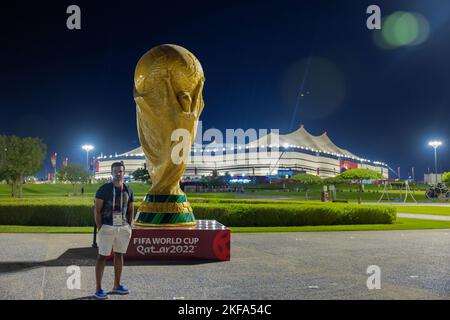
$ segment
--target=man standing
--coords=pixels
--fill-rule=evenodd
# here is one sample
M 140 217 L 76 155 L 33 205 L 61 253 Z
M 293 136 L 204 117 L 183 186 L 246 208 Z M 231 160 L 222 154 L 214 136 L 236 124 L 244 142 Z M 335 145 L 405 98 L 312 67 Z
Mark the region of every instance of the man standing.
M 103 185 L 97 190 L 95 198 L 95 219 L 98 230 L 98 240 L 99 252 L 96 267 L 96 288 L 95 297 L 99 299 L 108 299 L 107 293 L 102 288 L 101 283 L 107 257 L 111 254 L 112 248 L 114 252 L 114 286 L 112 292 L 118 294 L 128 294 L 129 290 L 124 286 L 120 282 L 123 265 L 123 255 L 127 250 L 131 236 L 132 230 L 133 212 L 134 214 L 133 204 L 134 198 L 132 190 L 123 183 L 125 168 L 123 162 L 114 162 L 111 167 L 113 182 L 107 183 Z

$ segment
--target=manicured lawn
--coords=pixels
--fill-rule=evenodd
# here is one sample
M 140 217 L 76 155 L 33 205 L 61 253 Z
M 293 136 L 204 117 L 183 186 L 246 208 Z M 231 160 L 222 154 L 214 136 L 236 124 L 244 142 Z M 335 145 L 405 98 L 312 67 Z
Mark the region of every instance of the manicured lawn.
M 232 199 L 238 197 L 252 198 L 260 196 L 293 197 L 305 198 L 305 191 L 296 192 L 295 186 L 288 186 L 292 192 L 285 192 L 280 189 L 270 189 L 273 188 L 280 188 L 280 184 L 277 185 L 265 185 L 268 189 L 254 189 L 246 188 L 245 193 L 236 193 L 232 192 L 220 193 L 188 193 L 188 197 L 217 198 L 223 198 Z M 60 196 L 63 197 L 75 193 L 80 195 L 81 185 L 76 185 L 75 190 L 71 184 L 26 184 L 23 188 L 24 197 L 41 197 L 45 196 L 56 197 Z M 380 186 L 366 186 L 366 192 L 362 193 L 361 196 L 363 201 L 378 201 L 381 195 L 383 188 Z M 355 186 L 346 186 L 343 191 L 337 193 L 337 198 L 343 200 L 354 202 L 358 200 L 359 194 Z M 130 185 L 136 196 L 141 198 L 150 190 L 150 185 L 141 183 L 131 183 Z M 93 197 L 100 184 L 88 184 L 84 185 L 85 193 L 85 197 Z M 6 184 L 0 184 L 0 201 L 11 196 L 11 187 Z M 319 200 L 321 196 L 321 187 L 313 187 L 308 193 L 309 199 Z M 424 200 L 424 191 L 414 191 L 414 197 L 419 201 Z M 389 192 L 391 199 L 400 197 L 400 192 L 397 190 L 393 190 Z
M 394 230 L 408 230 L 431 229 L 450 229 L 450 221 L 424 220 L 420 219 L 398 218 L 394 224 L 377 224 L 355 225 L 339 225 L 317 226 L 286 227 L 249 227 L 243 228 L 241 227 L 231 228 L 232 232 L 239 233 L 262 232 L 303 232 L 336 231 L 371 231 Z
M 358 225 L 345 225 L 323 226 L 284 227 L 234 227 L 230 228 L 233 233 L 245 233 L 268 232 L 301 232 L 324 231 L 370 231 L 393 230 L 407 230 L 430 229 L 450 229 L 450 221 L 444 221 L 428 220 L 404 218 L 397 218 L 397 221 L 393 224 L 380 224 Z M 35 226 L 0 226 L 0 233 L 84 233 L 88 234 L 93 232 L 93 227 L 57 227 Z
M 243 203 L 266 204 L 299 204 L 320 205 L 324 204 L 320 201 L 314 200 L 293 199 L 283 200 L 274 199 L 234 198 L 234 193 L 196 193 L 194 194 L 188 194 L 188 200 L 193 203 L 200 202 Z M 61 196 L 55 196 L 37 195 L 33 197 L 16 198 L 6 197 L 0 198 L 0 204 L 27 204 L 27 203 L 35 205 L 40 203 L 45 204 L 51 203 L 54 204 L 80 205 L 93 204 L 93 197 L 89 195 L 81 196 L 73 196 L 69 197 Z M 450 202 L 448 207 L 426 206 L 396 206 L 398 212 L 413 213 L 444 215 L 450 215 Z M 137 206 L 143 197 L 137 196 L 135 200 Z M 334 203 L 334 205 L 343 205 L 343 203 Z
M 76 185 L 75 188 L 69 184 L 25 184 L 23 187 L 23 193 L 25 197 L 32 197 L 39 196 L 37 197 L 48 196 L 65 196 L 70 193 L 79 195 L 81 191 L 81 185 Z M 150 189 L 150 185 L 141 183 L 131 183 L 130 185 L 135 194 L 145 194 Z M 85 196 L 93 197 L 96 191 L 100 186 L 100 184 L 85 184 L 84 187 L 84 191 Z M 6 184 L 0 184 L 0 197 L 10 197 L 11 193 L 11 186 Z

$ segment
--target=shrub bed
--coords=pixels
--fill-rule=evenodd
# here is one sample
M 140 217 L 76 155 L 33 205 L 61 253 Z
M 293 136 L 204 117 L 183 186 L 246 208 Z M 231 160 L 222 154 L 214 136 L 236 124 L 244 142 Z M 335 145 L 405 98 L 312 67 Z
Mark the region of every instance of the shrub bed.
M 279 202 L 251 201 L 255 203 L 244 203 L 240 201 L 228 201 L 224 202 L 212 200 L 202 202 L 193 200 L 192 205 L 196 219 L 213 219 L 231 227 L 258 226 L 289 226 L 363 224 L 387 224 L 394 223 L 396 219 L 396 211 L 395 207 L 385 206 L 346 204 L 325 204 L 317 202 L 309 204 L 300 202 L 293 202 L 283 203 Z M 57 226 L 90 226 L 94 223 L 93 205 L 88 201 L 78 201 L 64 200 L 53 202 L 49 200 L 41 199 L 37 201 L 28 200 L 24 201 L 0 201 L 0 225 Z M 136 210 L 140 203 L 135 203 Z
M 238 227 L 259 226 L 296 226 L 319 225 L 338 225 L 361 224 L 390 224 L 395 222 L 396 218 L 396 209 L 392 207 L 382 206 L 343 205 L 329 204 L 318 205 L 294 204 L 236 204 L 192 203 L 194 213 L 197 219 L 214 219 L 228 226 Z

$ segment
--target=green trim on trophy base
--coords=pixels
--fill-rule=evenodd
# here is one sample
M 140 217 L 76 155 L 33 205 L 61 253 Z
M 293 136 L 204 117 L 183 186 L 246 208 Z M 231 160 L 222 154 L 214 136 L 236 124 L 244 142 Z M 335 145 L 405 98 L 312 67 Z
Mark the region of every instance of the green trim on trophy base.
M 195 225 L 195 218 L 190 205 L 187 199 L 186 195 L 157 195 L 147 194 L 144 199 L 139 208 L 135 218 L 135 224 L 141 226 L 176 226 Z
M 153 213 L 139 212 L 136 217 L 135 222 L 139 223 L 152 224 L 171 224 L 186 223 L 195 222 L 195 219 L 193 213 Z
M 144 199 L 145 202 L 155 202 L 159 203 L 163 202 L 168 203 L 179 203 L 188 201 L 186 195 L 155 195 L 147 194 Z

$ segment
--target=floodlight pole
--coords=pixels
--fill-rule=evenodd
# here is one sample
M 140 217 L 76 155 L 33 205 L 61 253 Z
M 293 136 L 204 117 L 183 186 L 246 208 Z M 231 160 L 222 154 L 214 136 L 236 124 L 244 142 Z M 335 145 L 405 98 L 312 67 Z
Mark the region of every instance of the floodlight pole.
M 430 141 L 429 144 L 430 147 L 431 145 L 434 149 L 435 165 L 435 181 L 437 185 L 437 153 L 437 148 L 443 143 L 440 141 Z
M 437 179 L 438 181 L 437 176 L 437 147 L 438 146 L 434 147 L 434 151 L 435 163 L 435 181 L 437 185 Z
M 82 149 L 86 151 L 86 159 L 87 169 L 89 172 L 89 151 L 95 148 L 91 145 L 84 145 L 83 144 Z

